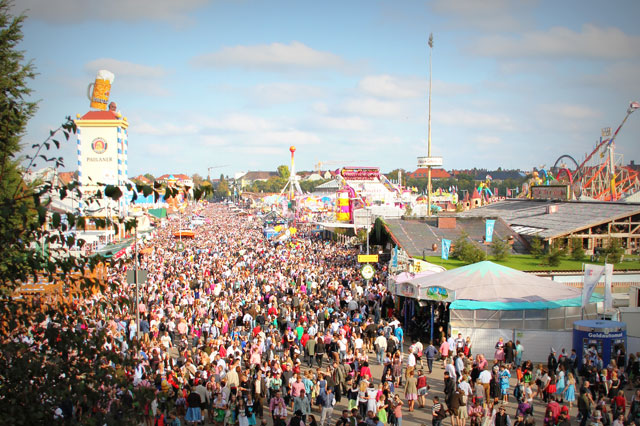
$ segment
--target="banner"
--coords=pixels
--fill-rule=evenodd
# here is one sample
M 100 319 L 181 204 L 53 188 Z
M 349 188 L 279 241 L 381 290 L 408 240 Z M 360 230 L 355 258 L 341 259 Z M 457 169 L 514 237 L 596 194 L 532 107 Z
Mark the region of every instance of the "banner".
M 605 312 L 613 309 L 613 305 L 612 290 L 611 284 L 613 271 L 613 264 L 605 264 L 605 272 L 604 270 L 605 279 L 604 305 Z
M 391 267 L 398 267 L 398 249 L 396 245 L 393 250 L 392 256 Z
M 442 239 L 441 246 L 441 258 L 448 261 L 451 244 L 451 240 L 446 239 Z
M 584 278 L 582 296 L 582 308 L 586 307 L 597 284 L 601 278 L 604 273 L 605 267 L 599 265 L 585 264 Z
M 491 241 L 492 243 L 492 238 L 495 224 L 495 220 L 492 220 L 488 219 L 487 221 L 486 219 L 485 237 L 485 241 L 490 243 Z

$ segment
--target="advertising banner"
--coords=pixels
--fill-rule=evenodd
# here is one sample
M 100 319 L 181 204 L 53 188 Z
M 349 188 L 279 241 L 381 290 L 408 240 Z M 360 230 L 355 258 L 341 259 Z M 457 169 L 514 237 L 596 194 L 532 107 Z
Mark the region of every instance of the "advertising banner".
M 442 239 L 441 248 L 441 258 L 448 261 L 451 244 L 451 240 L 446 239 Z
M 493 231 L 494 233 L 495 220 L 488 219 L 486 220 L 485 235 L 485 241 L 491 243 L 489 242 L 492 242 Z
M 585 264 L 584 279 L 582 295 L 582 307 L 586 307 L 597 284 L 600 279 L 604 273 L 605 267 L 600 265 Z

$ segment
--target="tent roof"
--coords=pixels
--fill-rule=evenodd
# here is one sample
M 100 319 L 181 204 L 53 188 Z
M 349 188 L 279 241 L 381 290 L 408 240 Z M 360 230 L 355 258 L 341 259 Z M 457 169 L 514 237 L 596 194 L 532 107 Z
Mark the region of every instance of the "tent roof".
M 546 307 L 558 307 L 558 303 L 550 303 L 546 306 L 546 302 L 555 302 L 573 299 L 581 296 L 581 290 L 553 281 L 487 261 L 483 261 L 455 269 L 410 280 L 410 282 L 420 287 L 439 286 L 455 292 L 456 303 L 462 300 L 487 303 L 486 309 L 493 309 L 489 305 L 498 302 L 501 306 L 497 309 L 504 309 L 504 304 L 512 304 L 534 303 L 533 309 L 540 309 Z M 478 304 L 475 309 L 480 309 L 482 304 Z

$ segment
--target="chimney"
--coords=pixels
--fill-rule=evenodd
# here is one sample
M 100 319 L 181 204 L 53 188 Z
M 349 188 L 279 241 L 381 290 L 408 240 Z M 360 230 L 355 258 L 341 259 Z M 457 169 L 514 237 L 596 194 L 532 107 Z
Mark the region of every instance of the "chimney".
M 438 217 L 438 228 L 443 229 L 455 229 L 456 225 L 456 217 Z

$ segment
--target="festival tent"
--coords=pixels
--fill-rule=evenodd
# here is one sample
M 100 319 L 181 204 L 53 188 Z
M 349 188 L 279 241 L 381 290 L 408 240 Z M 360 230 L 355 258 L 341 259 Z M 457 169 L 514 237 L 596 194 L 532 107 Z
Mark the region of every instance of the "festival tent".
M 442 287 L 452 294 L 453 300 L 450 309 L 469 310 L 477 309 L 492 310 L 511 310 L 551 309 L 563 307 L 581 307 L 581 290 L 568 286 L 564 284 L 487 261 L 483 261 L 437 274 L 422 276 L 414 278 L 410 282 L 419 287 Z
M 581 303 L 581 290 L 567 285 L 490 262 L 484 261 L 440 273 L 417 278 L 409 281 L 420 288 L 430 289 L 422 300 L 442 300 L 451 301 L 449 308 L 451 334 L 459 332 L 472 338 L 476 353 L 483 353 L 489 358 L 493 358 L 493 347 L 499 337 L 512 341 L 520 340 L 527 349 L 525 358 L 540 361 L 546 359 L 551 346 L 570 350 L 573 322 L 585 318 L 596 318 L 602 296 L 593 295 L 584 310 Z

